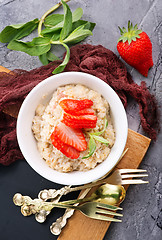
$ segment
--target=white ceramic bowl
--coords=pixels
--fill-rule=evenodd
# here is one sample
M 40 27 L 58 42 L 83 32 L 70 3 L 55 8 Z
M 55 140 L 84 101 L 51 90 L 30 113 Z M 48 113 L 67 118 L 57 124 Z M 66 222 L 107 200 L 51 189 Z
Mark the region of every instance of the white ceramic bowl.
M 123 106 L 119 98 L 113 89 L 107 84 L 98 78 L 89 74 L 78 72 L 68 72 L 52 76 L 46 79 L 40 83 L 34 88 L 32 90 L 25 99 L 23 103 L 19 112 L 17 123 L 17 136 L 19 145 L 23 155 L 26 160 L 33 169 L 39 174 L 45 178 L 53 182 L 66 185 L 79 185 L 91 182 L 101 177 L 111 170 L 117 163 L 124 149 L 126 143 L 127 137 L 128 127 L 126 114 Z M 35 114 L 35 110 L 38 104 L 43 101 L 42 98 L 43 95 L 48 95 L 48 101 L 55 90 L 60 86 L 66 85 L 67 84 L 82 84 L 102 94 L 103 97 L 107 100 L 110 105 L 111 113 L 116 133 L 116 138 L 114 146 L 113 146 L 109 155 L 103 162 L 98 165 L 93 169 L 85 172 L 76 171 L 68 173 L 62 173 L 57 171 L 50 168 L 41 157 L 39 152 L 37 148 L 36 141 L 34 137 L 31 129 L 32 123 L 33 118 Z

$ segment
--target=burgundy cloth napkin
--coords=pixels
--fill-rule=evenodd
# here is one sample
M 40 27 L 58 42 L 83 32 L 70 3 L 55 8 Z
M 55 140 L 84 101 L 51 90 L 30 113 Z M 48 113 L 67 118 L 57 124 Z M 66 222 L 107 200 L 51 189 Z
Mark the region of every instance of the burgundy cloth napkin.
M 96 46 L 87 44 L 83 45 L 78 45 L 71 47 L 70 54 L 70 60 L 64 71 L 79 71 L 88 73 L 96 76 L 104 81 L 114 89 L 119 96 L 125 108 L 127 105 L 127 96 L 129 95 L 137 101 L 139 105 L 139 112 L 141 119 L 141 123 L 144 130 L 150 137 L 152 139 L 156 140 L 158 125 L 158 114 L 156 101 L 154 97 L 147 88 L 145 81 L 141 82 L 141 86 L 137 85 L 132 79 L 131 75 L 127 71 L 125 66 L 113 52 L 100 45 Z M 47 65 L 30 71 L 20 70 L 13 70 L 14 74 L 6 73 L 0 73 L 0 162 L 4 165 L 8 165 L 18 159 L 22 159 L 23 157 L 19 149 L 17 141 L 15 128 L 16 124 L 16 119 L 13 118 L 2 112 L 4 107 L 22 103 L 24 99 L 31 89 L 43 80 L 52 75 L 52 71 L 57 67 L 60 62 L 59 61 L 55 61 Z

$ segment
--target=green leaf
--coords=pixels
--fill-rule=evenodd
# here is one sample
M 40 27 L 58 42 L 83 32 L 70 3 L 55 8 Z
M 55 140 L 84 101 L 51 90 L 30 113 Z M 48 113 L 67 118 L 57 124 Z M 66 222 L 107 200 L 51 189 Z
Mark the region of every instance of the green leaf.
M 108 143 L 109 145 L 109 141 L 104 138 L 100 136 L 97 136 L 93 135 L 93 138 L 98 141 L 107 145 Z
M 41 61 L 43 65 L 47 65 L 49 62 L 47 57 L 47 53 L 43 53 L 45 54 L 39 55 L 39 60 Z
M 82 17 L 83 13 L 83 12 L 82 8 L 77 8 L 72 14 L 72 22 L 76 22 L 77 21 Z
M 21 51 L 26 53 L 32 56 L 38 56 L 43 54 L 49 51 L 51 47 L 50 40 L 49 38 L 37 37 L 38 38 L 34 38 L 31 42 L 24 42 L 17 40 L 15 40 L 11 41 L 7 47 L 12 50 Z
M 41 31 L 41 35 L 45 36 L 45 34 L 49 33 L 53 33 L 57 31 L 62 29 L 64 25 L 64 20 L 63 22 L 64 18 L 64 15 L 62 15 L 63 17 L 62 22 L 61 20 L 58 24 L 52 26 L 52 17 L 51 18 L 51 22 L 50 20 L 51 25 L 45 25 L 46 27 L 45 29 Z M 74 18 L 72 14 L 73 21 L 74 20 L 75 22 L 78 18 L 75 17 L 74 15 Z M 52 14 L 54 15 L 50 15 L 53 16 L 53 20 L 54 19 L 56 14 Z M 55 22 L 53 23 L 55 24 Z M 74 12 L 75 14 L 75 11 Z
M 130 31 L 130 19 L 128 22 L 128 31 Z
M 17 40 L 29 35 L 33 30 L 37 28 L 39 21 L 38 19 L 34 19 L 34 20 L 28 22 L 24 24 L 10 25 L 4 28 L 0 34 L 0 40 L 2 43 L 6 43 L 11 41 L 15 39 L 17 39 Z
M 39 58 L 43 65 L 47 65 L 49 62 L 50 60 L 51 62 L 57 60 L 61 60 L 59 58 L 50 51 L 48 51 L 48 52 L 43 54 L 39 56 Z
M 80 26 L 83 25 L 85 26 L 84 29 L 89 29 L 91 32 L 93 30 L 96 24 L 94 23 L 83 20 L 79 20 L 75 22 L 72 24 L 72 31 L 73 31 Z
M 70 50 L 68 46 L 66 44 L 62 43 L 61 43 L 66 49 L 67 53 L 66 51 L 66 55 L 63 62 L 51 73 L 56 74 L 57 74 L 63 71 L 67 64 L 69 60 L 70 56 Z
M 55 26 L 61 22 L 63 23 L 64 15 L 62 14 L 53 14 L 51 15 L 50 15 L 45 18 L 44 25 L 47 27 L 51 27 Z M 62 25 L 63 27 L 63 24 Z
M 142 33 L 142 30 L 138 29 L 136 32 L 136 34 L 138 34 Z
M 64 40 L 63 42 L 66 43 L 75 44 L 81 41 L 87 37 L 87 36 L 92 35 L 92 32 L 90 30 L 86 29 L 84 29 L 84 25 L 83 25 L 81 26 L 80 26 L 77 28 L 65 39 Z
M 122 37 L 123 43 L 124 43 L 128 40 L 127 37 L 122 36 L 124 37 Z
M 83 20 L 77 20 L 81 15 L 81 11 L 79 15 L 79 12 L 77 17 L 75 17 L 75 14 L 80 11 L 82 10 L 79 10 L 80 8 L 77 9 L 72 13 L 72 30 L 70 31 L 74 31 L 77 28 L 82 25 L 85 25 L 84 29 L 89 29 L 91 31 L 93 30 L 96 24 L 94 23 Z M 54 26 L 49 28 L 44 28 L 46 29 L 42 30 L 41 34 L 44 36 L 51 37 L 52 33 L 59 32 L 60 30 L 63 26 L 63 21 L 58 24 Z M 51 35 L 47 35 L 50 34 L 51 34 Z M 53 15 L 55 15 L 54 13 Z
M 59 58 L 50 51 L 48 52 L 47 53 L 47 59 L 50 61 L 61 60 Z
M 47 37 L 51 39 L 53 41 L 58 41 L 60 37 L 60 34 L 61 30 L 58 30 L 56 31 L 43 34 L 43 37 Z
M 51 28 L 55 26 L 55 28 L 62 28 L 63 26 L 64 20 L 63 22 L 64 18 L 64 15 L 62 14 L 54 14 L 47 16 L 45 19 L 44 23 L 45 27 Z M 72 14 L 72 22 L 76 22 L 77 21 L 82 17 L 83 13 L 83 12 L 82 8 L 77 8 Z
M 118 27 L 120 31 L 120 32 L 122 36 L 124 32 L 123 31 L 121 27 L 119 25 Z
M 85 156 L 81 159 L 84 159 L 90 157 L 94 152 L 96 148 L 96 145 L 95 140 L 96 140 L 107 145 L 108 145 L 109 141 L 108 143 L 108 140 L 107 140 L 102 137 L 98 135 L 101 135 L 105 131 L 108 125 L 108 122 L 106 118 L 105 119 L 105 123 L 104 127 L 102 131 L 93 133 L 89 133 L 90 138 L 89 145 L 89 151 L 88 155 Z
M 94 31 L 93 30 L 96 24 L 92 22 L 87 22 L 86 26 L 85 24 L 85 29 L 89 29 L 90 31 Z M 88 27 L 89 25 L 89 28 Z
M 53 33 L 52 34 L 51 40 L 54 41 L 58 41 L 60 37 L 60 31 L 59 30 Z
M 126 33 L 127 31 L 125 27 L 123 27 L 123 32 Z
M 89 145 L 88 143 L 89 149 L 89 153 L 81 159 L 84 159 L 89 158 L 91 155 L 92 157 L 92 155 L 94 152 L 96 148 L 96 144 L 92 136 L 90 136 Z
M 123 40 L 123 36 L 121 36 L 118 40 L 117 42 L 122 41 Z
M 135 41 L 136 41 L 136 37 L 134 36 L 132 36 L 132 40 Z
M 64 24 L 60 34 L 60 41 L 64 40 L 69 34 L 71 32 L 72 26 L 72 14 L 70 9 L 68 5 L 62 0 L 61 0 L 64 10 Z
M 95 136 L 93 135 L 98 136 L 104 133 L 108 125 L 108 122 L 106 118 L 105 117 L 105 122 L 103 130 L 99 132 L 93 132 L 89 134 L 93 136 Z
M 54 26 L 50 28 L 48 28 L 48 27 L 41 31 L 41 35 L 45 36 L 45 34 L 49 33 L 53 33 L 57 31 L 62 29 L 63 25 L 63 22 L 60 22 L 60 23 L 55 26 Z
M 128 42 L 130 46 L 131 43 L 131 38 L 128 38 Z

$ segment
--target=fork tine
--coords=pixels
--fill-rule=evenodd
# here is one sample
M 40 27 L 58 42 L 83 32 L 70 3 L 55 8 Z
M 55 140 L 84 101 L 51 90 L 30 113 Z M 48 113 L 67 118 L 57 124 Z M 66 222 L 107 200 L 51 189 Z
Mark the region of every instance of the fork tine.
M 100 220 L 108 221 L 115 222 L 122 222 L 122 220 L 110 217 L 98 214 L 95 214 L 95 217 L 92 217 L 92 218 Z
M 148 174 L 124 174 L 126 175 L 121 175 L 122 179 L 131 178 L 145 177 L 148 177 Z
M 123 173 L 129 173 L 142 172 L 147 172 L 147 170 L 141 169 L 121 169 L 117 170 L 122 174 Z
M 99 207 L 111 210 L 123 210 L 123 209 L 117 206 L 105 204 L 104 203 L 96 202 L 96 207 Z
M 115 216 L 121 216 L 122 218 L 123 215 L 115 212 L 109 211 L 105 209 L 98 209 L 97 207 L 96 212 L 96 213 L 100 213 L 107 214 Z
M 122 180 L 122 184 L 121 182 L 122 185 L 133 184 L 144 184 L 149 183 L 149 181 L 137 180 Z

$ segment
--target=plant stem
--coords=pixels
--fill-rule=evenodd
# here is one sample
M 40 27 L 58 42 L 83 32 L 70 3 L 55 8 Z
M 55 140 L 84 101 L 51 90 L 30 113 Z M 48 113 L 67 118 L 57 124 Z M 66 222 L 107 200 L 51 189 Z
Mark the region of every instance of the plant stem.
M 38 36 L 41 37 L 42 35 L 41 36 L 42 25 L 46 17 L 51 13 L 57 9 L 62 5 L 62 2 L 60 2 L 54 6 L 48 10 L 48 11 L 44 13 L 42 17 L 40 19 L 38 26 Z M 68 2 L 71 0 L 64 0 L 64 2 Z
M 59 41 L 50 41 L 51 44 L 59 44 L 57 45 L 63 44 Z

